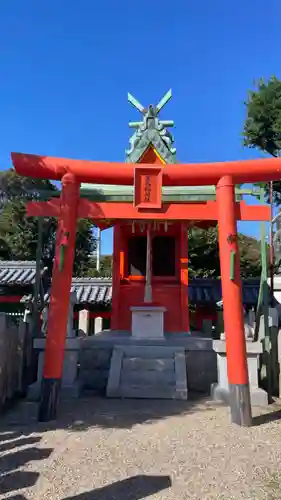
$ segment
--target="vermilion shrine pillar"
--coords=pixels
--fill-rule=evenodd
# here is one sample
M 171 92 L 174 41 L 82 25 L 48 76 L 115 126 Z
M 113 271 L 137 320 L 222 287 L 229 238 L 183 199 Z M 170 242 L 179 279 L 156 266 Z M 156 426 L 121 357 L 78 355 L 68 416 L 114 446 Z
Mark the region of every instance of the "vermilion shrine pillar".
M 237 228 L 235 209 L 236 204 L 234 184 L 232 176 L 225 176 L 220 179 L 217 185 L 217 194 L 218 216 L 220 260 L 224 317 L 224 324 L 226 339 L 227 367 L 228 374 L 229 392 L 232 421 L 238 425 L 247 426 L 251 426 L 251 409 L 248 372 L 246 350 L 246 341 L 245 337 L 242 304 L 242 287 L 240 273 L 240 267 Z
M 190 332 L 189 308 L 188 291 L 188 232 L 188 227 L 186 223 L 182 222 L 180 230 L 180 272 L 181 294 L 181 303 L 182 325 L 182 331 L 186 332 Z
M 56 237 L 56 248 L 52 276 L 52 286 L 48 322 L 44 366 L 41 399 L 39 407 L 39 421 L 48 421 L 56 418 L 57 405 L 63 371 L 64 353 L 69 305 L 76 235 L 76 225 L 78 209 L 80 185 L 73 174 L 68 173 L 63 176 L 60 209 L 60 214 Z
M 120 223 L 117 223 L 114 228 L 113 237 L 113 251 L 114 259 L 112 281 L 112 306 L 111 325 L 111 329 L 114 330 L 118 329 L 118 317 L 119 301 L 120 283 L 120 279 L 124 277 L 124 259 L 123 252 L 121 255 L 121 236 Z

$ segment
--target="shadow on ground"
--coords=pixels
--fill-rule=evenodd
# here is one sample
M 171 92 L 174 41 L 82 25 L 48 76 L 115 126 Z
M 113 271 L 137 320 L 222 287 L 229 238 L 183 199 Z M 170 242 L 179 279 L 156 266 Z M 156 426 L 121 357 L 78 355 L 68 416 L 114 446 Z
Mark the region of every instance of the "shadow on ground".
M 171 478 L 168 476 L 157 476 L 141 475 L 128 478 L 124 480 L 116 482 L 110 485 L 87 492 L 74 496 L 68 497 L 62 500 L 136 500 L 140 500 L 172 486 Z
M 39 444 L 44 432 L 62 429 L 72 432 L 82 432 L 92 427 L 130 429 L 138 424 L 149 424 L 156 421 L 178 415 L 189 414 L 214 410 L 203 397 L 194 396 L 187 401 L 155 400 L 124 400 L 85 396 L 78 400 L 70 399 L 62 400 L 59 408 L 57 421 L 47 423 L 37 423 L 37 404 L 23 400 L 10 409 L 0 420 L 0 496 L 19 492 L 15 497 L 8 497 L 14 500 L 24 500 L 24 496 L 20 494 L 21 489 L 34 486 L 40 475 L 36 472 L 19 470 L 32 461 L 43 460 L 49 457 L 53 450 L 49 448 L 42 448 Z M 106 488 L 91 492 L 73 498 L 80 500 L 127 499 L 137 500 L 146 496 L 142 491 L 152 489 L 168 483 L 168 478 L 153 478 L 146 476 L 131 478 L 125 482 L 117 483 Z M 129 486 L 133 488 L 131 496 L 124 496 L 124 492 L 128 493 Z
M 122 480 L 109 485 L 73 496 L 62 499 L 63 500 L 139 500 L 144 499 L 152 495 L 171 487 L 172 483 L 170 476 L 159 476 L 139 475 Z M 26 500 L 25 495 L 16 495 L 12 497 L 8 497 L 12 500 Z
M 267 412 L 269 413 L 264 413 L 260 415 L 253 417 L 253 426 L 258 426 L 262 425 L 279 420 L 281 420 L 281 409 L 276 409 L 278 410 Z
M 188 401 L 167 400 L 113 399 L 101 398 L 103 397 L 84 396 L 77 400 L 68 398 L 61 401 L 58 411 L 57 421 L 46 423 L 37 423 L 37 404 L 25 401 L 20 402 L 0 419 L 0 430 L 19 429 L 26 428 L 35 432 L 44 432 L 49 430 L 62 429 L 66 429 L 76 431 L 82 431 L 92 427 L 129 429 L 138 424 L 147 424 L 174 416 L 201 412 L 212 411 L 213 409 L 207 398 L 197 394 L 193 394 Z
M 73 407 L 70 401 L 64 401 L 61 406 L 61 417 L 58 418 L 58 425 L 66 426 L 72 430 L 77 431 L 86 429 L 90 427 L 96 426 L 104 428 L 113 428 L 130 429 L 136 425 L 141 424 L 147 424 L 174 416 L 178 415 L 189 414 L 205 411 L 211 411 L 211 407 L 207 405 L 205 400 L 197 395 L 187 401 L 155 400 L 147 400 L 133 399 L 127 400 L 99 398 L 84 398 L 79 405 L 79 411 L 73 412 Z
M 49 457 L 53 450 L 49 448 L 43 448 L 40 444 L 44 432 L 64 429 L 69 432 L 79 432 L 96 427 L 108 429 L 130 429 L 139 424 L 149 425 L 156 421 L 179 415 L 187 415 L 198 414 L 202 412 L 213 412 L 217 405 L 208 398 L 193 394 L 189 401 L 153 400 L 132 400 L 108 399 L 99 397 L 85 396 L 78 400 L 70 399 L 62 399 L 58 412 L 58 417 L 55 422 L 47 423 L 37 423 L 37 404 L 25 401 L 21 401 L 0 418 L 0 497 L 5 496 L 11 500 L 27 500 L 25 495 L 21 493 L 22 489 L 34 486 L 39 477 L 39 473 L 20 469 L 31 461 L 43 460 Z M 143 476 L 134 477 L 70 497 L 62 498 L 62 500 L 140 500 L 170 487 L 171 483 L 169 476 Z M 263 413 L 253 418 L 254 426 L 265 424 L 281 418 L 281 409 L 279 405 L 266 414 L 264 409 Z
M 13 432 L 13 431 L 0 432 L 0 496 L 19 490 L 23 488 L 30 487 L 34 485 L 38 479 L 39 474 L 35 472 L 19 470 L 19 468 L 24 466 L 30 462 L 48 458 L 53 450 L 49 448 L 40 448 L 35 445 L 40 442 L 41 438 L 40 436 L 33 436 L 29 435 L 29 432 L 21 434 L 18 430 Z M 15 497 L 9 497 L 16 499 L 24 498 L 19 495 Z

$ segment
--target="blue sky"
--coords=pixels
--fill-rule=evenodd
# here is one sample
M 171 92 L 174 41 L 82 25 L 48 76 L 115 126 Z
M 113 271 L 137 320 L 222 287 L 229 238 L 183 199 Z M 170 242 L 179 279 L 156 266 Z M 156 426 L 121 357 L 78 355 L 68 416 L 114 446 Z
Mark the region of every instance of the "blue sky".
M 0 8 L 0 169 L 10 167 L 10 151 L 18 151 L 67 157 L 122 161 L 130 134 L 127 124 L 139 116 L 127 102 L 127 91 L 131 92 L 145 105 L 156 102 L 171 87 L 173 91 L 173 98 L 163 111 L 162 118 L 175 120 L 175 134 L 178 159 L 183 162 L 221 161 L 260 157 L 259 153 L 242 147 L 241 134 L 245 112 L 243 104 L 248 91 L 259 77 L 279 76 L 281 36 L 280 26 L 281 10 L 280 0 L 269 0 L 265 3 L 260 0 L 215 0 L 178 0 L 172 3 L 167 0 L 116 1 L 112 0 L 44 0 L 40 2 L 33 0 L 2 0 Z M 245 223 L 239 227 L 248 234 L 258 236 L 258 223 Z M 111 252 L 112 236 L 110 232 L 103 236 L 102 253 Z

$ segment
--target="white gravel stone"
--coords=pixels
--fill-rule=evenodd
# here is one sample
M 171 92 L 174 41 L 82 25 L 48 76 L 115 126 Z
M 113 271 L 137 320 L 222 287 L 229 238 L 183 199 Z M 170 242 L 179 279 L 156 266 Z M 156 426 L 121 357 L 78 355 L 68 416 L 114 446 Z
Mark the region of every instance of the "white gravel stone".
M 144 498 L 159 500 L 193 500 L 231 499 L 266 500 L 281 499 L 281 425 L 279 419 L 248 428 L 241 428 L 230 423 L 229 409 L 206 401 L 175 402 L 171 401 L 110 400 L 88 397 L 77 401 L 71 400 L 62 402 L 58 420 L 50 425 L 36 423 L 36 405 L 23 402 L 0 419 L 0 498 L 19 500 L 137 500 Z

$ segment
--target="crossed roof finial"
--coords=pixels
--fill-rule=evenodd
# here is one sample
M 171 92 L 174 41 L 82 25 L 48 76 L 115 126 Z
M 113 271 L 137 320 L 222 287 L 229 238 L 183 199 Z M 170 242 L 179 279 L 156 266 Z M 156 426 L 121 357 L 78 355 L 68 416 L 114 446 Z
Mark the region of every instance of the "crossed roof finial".
M 157 117 L 159 113 L 171 98 L 172 96 L 172 91 L 173 90 L 169 89 L 156 106 L 150 105 L 149 104 L 148 109 L 143 106 L 132 94 L 128 93 L 128 100 L 132 105 L 136 109 L 144 116 L 143 121 L 130 122 L 129 125 L 130 128 L 136 128 L 140 127 L 147 118 L 153 118 L 157 120 L 160 125 L 167 127 L 173 127 L 175 123 L 171 120 L 158 120 Z
M 168 128 L 174 126 L 174 122 L 171 120 L 161 120 L 158 118 L 158 114 L 172 97 L 172 90 L 170 89 L 161 99 L 156 106 L 150 105 L 146 109 L 132 94 L 128 93 L 128 102 L 143 115 L 140 121 L 129 122 L 129 127 L 135 129 L 135 132 L 129 140 L 130 144 L 130 148 L 126 152 L 127 161 L 137 162 L 146 149 L 151 145 L 153 146 L 165 163 L 174 163 L 176 150 L 173 146 L 174 139 Z
M 158 115 L 161 110 L 167 103 L 171 98 L 172 96 L 172 91 L 173 90 L 169 89 L 156 106 L 152 109 L 154 109 L 155 118 Z M 138 111 L 144 115 L 146 114 L 147 110 L 132 94 L 128 93 L 128 100 Z

